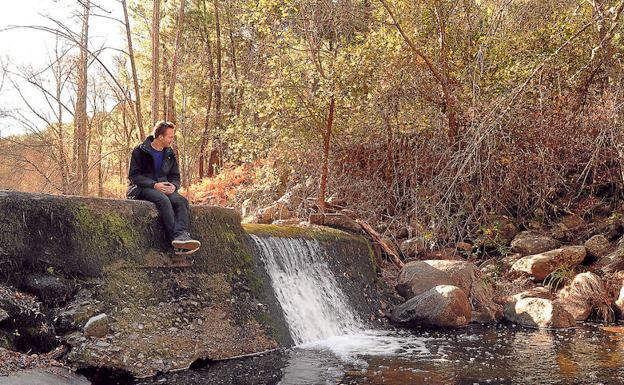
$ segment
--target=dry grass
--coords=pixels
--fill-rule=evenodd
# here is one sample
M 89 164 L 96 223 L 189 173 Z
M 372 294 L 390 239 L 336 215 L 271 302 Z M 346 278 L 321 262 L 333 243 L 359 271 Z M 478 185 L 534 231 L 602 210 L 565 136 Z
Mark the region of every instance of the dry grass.
M 615 316 L 611 306 L 613 299 L 600 277 L 590 272 L 586 272 L 576 276 L 571 283 L 562 290 L 559 295 L 562 300 L 569 300 L 573 302 L 577 301 L 582 302 L 586 302 L 590 304 L 597 320 L 604 322 L 614 322 Z

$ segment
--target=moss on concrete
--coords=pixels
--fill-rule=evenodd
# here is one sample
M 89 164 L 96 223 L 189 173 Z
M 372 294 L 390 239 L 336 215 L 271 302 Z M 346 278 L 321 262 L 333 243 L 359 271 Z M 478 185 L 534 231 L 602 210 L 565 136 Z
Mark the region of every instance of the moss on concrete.
M 137 227 L 130 218 L 124 217 L 116 212 L 95 212 L 91 210 L 85 205 L 79 205 L 74 215 L 75 225 L 77 230 L 76 234 L 85 240 L 86 251 L 91 254 L 95 254 L 101 252 L 116 252 L 130 254 L 139 252 L 139 248 L 143 242 L 138 231 Z
M 371 243 L 367 241 L 368 251 L 368 256 L 370 263 L 371 266 L 374 273 L 375 278 L 375 282 L 377 282 L 377 276 L 380 272 L 378 269 L 377 260 L 377 256 L 375 251 Z
M 359 239 L 360 237 L 341 230 L 328 227 L 314 226 L 305 227 L 297 226 L 267 225 L 263 224 L 244 224 L 242 225 L 246 232 L 259 236 L 270 236 L 286 238 L 296 238 L 315 239 L 319 241 L 341 241 L 339 240 L 351 241 Z
M 26 241 L 26 219 L 17 215 L 11 215 L 9 216 L 5 216 L 0 223 L 0 242 L 3 246 L 2 255 L 5 255 L 22 252 L 26 251 L 27 242 Z M 3 209 L 8 212 L 20 211 L 17 206 L 12 204 L 7 204 Z
M 11 229 L 2 229 L 5 236 L 0 238 L 0 247 L 4 252 L 0 259 L 10 259 L 22 269 L 44 271 L 50 267 L 57 271 L 72 275 L 95 276 L 100 275 L 105 265 L 119 258 L 130 259 L 140 258 L 142 248 L 154 243 L 149 233 L 153 225 L 147 224 L 155 219 L 142 216 L 149 211 L 150 207 L 143 205 L 135 208 L 124 201 L 103 199 L 54 196 L 39 194 L 13 193 L 2 192 L 0 196 L 0 210 L 4 218 L 2 226 L 7 226 Z M 0 264 L 0 275 L 6 272 Z
M 268 312 L 263 311 L 261 312 L 256 312 L 255 317 L 256 321 L 268 330 L 268 333 L 271 338 L 279 342 L 283 346 L 289 346 L 293 344 L 292 339 L 289 332 L 287 326 L 286 328 L 281 325 L 276 321 L 275 317 Z M 283 342 L 288 341 L 290 342 Z
M 116 211 L 101 210 L 82 204 L 74 207 L 71 227 L 73 231 L 70 237 L 76 253 L 87 257 L 88 259 L 84 261 L 86 269 L 82 271 L 88 275 L 96 275 L 102 272 L 103 268 L 117 259 L 122 258 L 130 260 L 141 259 L 142 252 L 147 246 L 145 241 L 148 237 L 142 236 L 139 226 L 134 222 L 132 217 L 122 215 Z
M 202 242 L 202 247 L 194 256 L 196 268 L 211 272 L 231 272 L 241 269 L 250 264 L 253 257 L 245 242 L 245 234 L 240 224 L 240 216 L 233 210 L 217 207 L 206 206 L 202 207 L 192 207 L 191 234 Z

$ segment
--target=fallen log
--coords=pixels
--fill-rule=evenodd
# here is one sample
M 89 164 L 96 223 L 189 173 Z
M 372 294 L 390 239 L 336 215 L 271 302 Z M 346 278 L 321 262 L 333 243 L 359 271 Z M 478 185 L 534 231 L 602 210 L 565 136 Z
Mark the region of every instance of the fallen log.
M 360 219 L 356 219 L 356 222 L 361 226 L 365 233 L 369 235 L 372 240 L 380 245 L 383 250 L 390 258 L 394 265 L 401 269 L 403 268 L 404 264 L 402 260 L 400 259 L 399 254 L 395 247 L 390 243 L 382 238 L 380 234 L 376 231 L 366 222 Z

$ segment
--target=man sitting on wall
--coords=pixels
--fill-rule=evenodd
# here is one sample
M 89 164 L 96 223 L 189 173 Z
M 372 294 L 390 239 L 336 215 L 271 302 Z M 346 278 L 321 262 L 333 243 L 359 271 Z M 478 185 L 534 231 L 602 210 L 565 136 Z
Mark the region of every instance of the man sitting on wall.
M 165 121 L 159 121 L 154 125 L 153 135 L 148 136 L 143 143 L 137 146 L 132 152 L 128 178 L 130 183 L 127 196 L 130 199 L 146 200 L 155 203 L 164 223 L 168 238 L 177 253 L 189 254 L 198 250 L 201 245 L 199 241 L 191 238 L 189 232 L 189 205 L 187 199 L 177 192 L 180 187 L 180 175 L 178 163 L 171 146 L 174 140 L 175 132 L 175 124 Z

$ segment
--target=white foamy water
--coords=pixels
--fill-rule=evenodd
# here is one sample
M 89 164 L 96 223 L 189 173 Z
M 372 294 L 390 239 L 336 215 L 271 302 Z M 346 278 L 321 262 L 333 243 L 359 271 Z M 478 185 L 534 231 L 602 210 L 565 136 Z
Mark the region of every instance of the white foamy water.
M 346 296 L 339 288 L 333 274 L 322 257 L 322 251 L 317 241 L 313 240 L 269 237 L 265 238 L 252 235 L 253 239 L 262 251 L 262 258 L 271 279 L 271 283 L 277 298 L 283 310 L 292 338 L 297 345 L 320 340 L 339 335 L 357 333 L 365 328 L 349 305 Z
M 396 334 L 392 334 L 386 331 L 374 330 L 364 330 L 354 334 L 346 334 L 333 336 L 323 340 L 316 341 L 301 345 L 298 347 L 310 349 L 325 349 L 330 351 L 340 358 L 345 361 L 353 361 L 355 357 L 363 355 L 376 356 L 405 355 L 424 355 L 430 353 L 424 343 L 427 339 L 420 338 L 416 338 L 412 335 L 401 336 Z
M 411 355 L 424 355 L 429 353 L 424 344 L 425 339 L 407 335 L 402 336 L 395 333 L 367 329 L 350 305 L 346 296 L 339 287 L 336 279 L 326 261 L 318 241 L 294 238 L 261 237 L 250 235 L 261 250 L 261 257 L 264 262 L 276 296 L 281 306 L 293 340 L 302 349 L 329 350 L 341 360 L 355 362 L 358 356 Z

